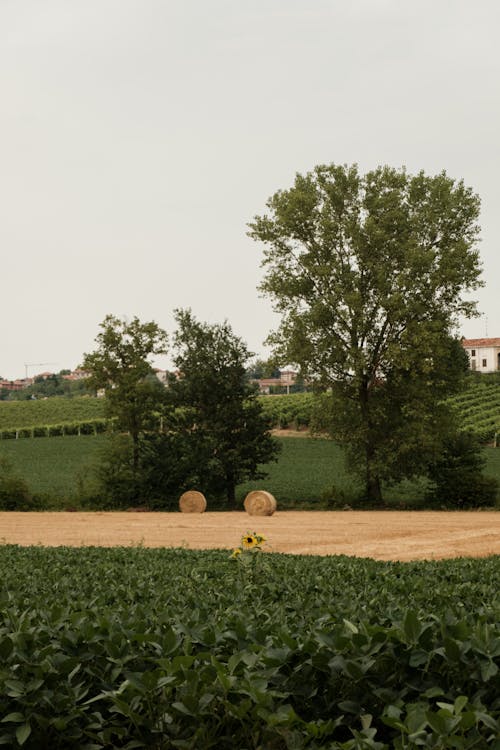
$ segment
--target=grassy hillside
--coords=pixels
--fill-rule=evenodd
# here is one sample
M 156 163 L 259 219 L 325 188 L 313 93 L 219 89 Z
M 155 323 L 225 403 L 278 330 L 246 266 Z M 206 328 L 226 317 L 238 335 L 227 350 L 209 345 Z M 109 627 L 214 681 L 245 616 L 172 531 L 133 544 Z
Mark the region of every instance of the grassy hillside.
M 483 375 L 479 377 L 470 378 L 467 389 L 462 393 L 448 401 L 456 410 L 463 428 L 473 431 L 482 442 L 492 442 L 496 432 L 500 433 L 500 380 L 495 376 Z
M 83 435 L 27 440 L 0 440 L 0 457 L 6 458 L 13 468 L 15 474 L 24 478 L 33 494 L 48 496 L 61 504 L 70 504 L 75 501 L 79 493 L 79 487 L 82 480 L 90 478 L 106 437 L 102 435 L 95 436 Z
M 76 422 L 97 419 L 104 417 L 104 400 L 87 396 L 73 398 L 57 397 L 39 400 L 25 401 L 0 402 L 0 430 L 7 429 L 15 429 L 47 424 L 51 425 L 69 422 Z

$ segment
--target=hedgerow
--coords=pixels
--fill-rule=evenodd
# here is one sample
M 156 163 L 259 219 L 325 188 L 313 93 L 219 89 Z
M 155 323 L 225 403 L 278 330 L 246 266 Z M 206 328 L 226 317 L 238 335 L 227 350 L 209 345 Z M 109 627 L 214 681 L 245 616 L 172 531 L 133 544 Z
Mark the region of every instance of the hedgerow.
M 11 748 L 197 748 L 282 750 L 328 748 L 333 749 L 499 748 L 500 694 L 499 690 L 500 628 L 498 587 L 500 558 L 416 563 L 386 563 L 342 557 L 301 557 L 260 553 L 243 566 L 226 551 L 196 552 L 187 550 L 28 548 L 5 546 L 0 549 L 1 580 L 0 587 L 0 742 Z
M 27 427 L 23 427 L 18 429 L 10 429 L 0 430 L 0 439 L 18 439 L 42 437 L 55 437 L 69 435 L 95 435 L 103 433 L 113 428 L 114 424 L 114 420 L 101 418 L 76 422 L 65 422 L 57 424 L 39 424 Z

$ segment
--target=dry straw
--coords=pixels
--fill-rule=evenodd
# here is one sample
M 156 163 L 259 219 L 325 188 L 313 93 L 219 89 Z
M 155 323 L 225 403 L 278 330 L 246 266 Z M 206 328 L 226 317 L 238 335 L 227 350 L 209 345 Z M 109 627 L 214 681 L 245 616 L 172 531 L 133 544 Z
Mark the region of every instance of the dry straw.
M 257 490 L 248 493 L 244 501 L 244 506 L 247 513 L 253 516 L 270 516 L 275 512 L 277 505 L 275 498 L 271 493 L 261 490 Z
M 188 513 L 202 513 L 206 510 L 207 502 L 203 494 L 199 491 L 191 490 L 182 494 L 179 500 L 179 508 L 181 512 Z

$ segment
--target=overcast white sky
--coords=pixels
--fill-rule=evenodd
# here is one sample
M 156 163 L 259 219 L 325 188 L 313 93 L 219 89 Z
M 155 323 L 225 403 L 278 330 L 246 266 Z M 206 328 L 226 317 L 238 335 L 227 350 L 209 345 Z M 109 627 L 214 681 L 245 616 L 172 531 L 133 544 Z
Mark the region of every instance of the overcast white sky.
M 85 351 L 92 351 L 99 324 L 107 313 L 153 320 L 171 332 L 173 308 L 190 306 L 199 319 L 215 323 L 227 319 L 255 353 L 266 354 L 262 342 L 277 322 L 269 302 L 257 295 L 262 249 L 246 236 L 246 225 L 277 189 L 290 187 L 296 172 L 306 172 L 319 163 L 359 163 L 362 172 L 383 163 L 461 178 L 482 196 L 482 254 L 486 287 L 477 294 L 483 318 L 463 323 L 462 332 L 466 337 L 500 336 L 499 274 L 500 224 L 499 197 L 500 71 L 499 0 L 157 0 L 0 0 L 0 376 L 14 378 L 42 371 L 76 367 Z

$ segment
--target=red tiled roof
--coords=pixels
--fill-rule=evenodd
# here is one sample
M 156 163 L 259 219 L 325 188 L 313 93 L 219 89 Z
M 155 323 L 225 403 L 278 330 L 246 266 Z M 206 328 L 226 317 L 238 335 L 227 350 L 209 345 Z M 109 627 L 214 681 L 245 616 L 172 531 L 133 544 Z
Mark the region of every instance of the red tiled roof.
M 500 338 L 479 338 L 477 339 L 462 339 L 461 343 L 463 347 L 470 348 L 481 348 L 496 347 L 500 347 Z

